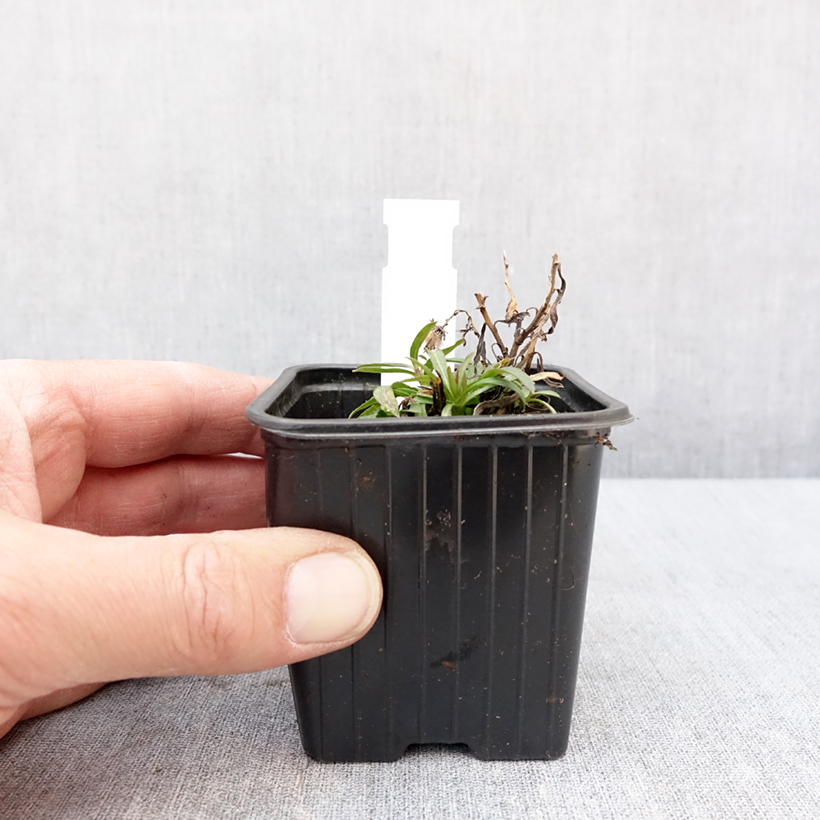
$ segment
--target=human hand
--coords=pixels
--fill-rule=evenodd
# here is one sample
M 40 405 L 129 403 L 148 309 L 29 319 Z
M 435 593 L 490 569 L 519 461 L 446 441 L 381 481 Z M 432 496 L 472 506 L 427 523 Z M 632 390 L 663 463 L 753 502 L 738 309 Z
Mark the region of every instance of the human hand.
M 244 408 L 269 382 L 183 363 L 0 361 L 0 737 L 19 721 L 78 701 L 109 681 L 136 677 L 250 672 L 294 662 L 348 646 L 370 629 L 381 605 L 381 582 L 374 564 L 360 547 L 344 537 L 309 530 L 264 528 L 264 464 L 260 458 L 230 457 L 230 453 L 262 454 L 258 431 L 244 419 Z

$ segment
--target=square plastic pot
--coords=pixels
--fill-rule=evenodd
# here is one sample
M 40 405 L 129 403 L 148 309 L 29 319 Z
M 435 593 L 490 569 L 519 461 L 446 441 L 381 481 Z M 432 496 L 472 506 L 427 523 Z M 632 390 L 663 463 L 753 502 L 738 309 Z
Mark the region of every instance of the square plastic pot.
M 612 426 L 632 421 L 627 407 L 589 385 L 572 371 L 550 365 L 564 375 L 559 414 L 413 419 L 348 419 L 350 412 L 371 395 L 379 376 L 354 373 L 350 366 L 292 367 L 248 407 L 248 418 L 261 428 L 266 450 L 268 525 L 318 528 L 348 536 L 366 548 L 381 572 L 385 590 L 384 606 L 372 631 L 350 648 L 291 666 L 290 673 L 302 741 L 306 752 L 320 761 L 389 761 L 399 759 L 410 744 L 466 744 L 478 758 L 491 760 L 554 759 L 568 748 L 604 438 Z

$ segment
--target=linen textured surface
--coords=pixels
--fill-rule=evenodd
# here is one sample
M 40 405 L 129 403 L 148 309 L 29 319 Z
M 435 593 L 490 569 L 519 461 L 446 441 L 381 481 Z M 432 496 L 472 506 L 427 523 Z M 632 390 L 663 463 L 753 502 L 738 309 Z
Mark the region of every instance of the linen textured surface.
M 31 820 L 255 818 L 546 818 L 588 820 L 632 817 L 682 820 L 816 819 L 820 797 L 820 550 L 820 480 L 758 481 L 607 480 L 602 487 L 577 698 L 569 753 L 553 762 L 481 763 L 459 748 L 421 746 L 394 764 L 318 764 L 302 753 L 285 670 L 243 676 L 132 681 L 111 685 L 80 705 L 20 725 L 0 743 L 0 817 Z

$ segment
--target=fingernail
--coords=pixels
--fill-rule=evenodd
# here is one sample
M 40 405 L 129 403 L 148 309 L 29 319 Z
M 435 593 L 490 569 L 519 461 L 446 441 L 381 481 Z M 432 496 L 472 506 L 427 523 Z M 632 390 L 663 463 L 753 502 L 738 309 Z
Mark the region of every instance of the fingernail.
M 378 580 L 372 567 L 354 553 L 325 552 L 309 556 L 298 561 L 291 566 L 286 580 L 285 599 L 287 628 L 291 639 L 300 644 L 338 641 L 350 638 L 362 631 L 372 617 L 374 608 L 378 602 Z

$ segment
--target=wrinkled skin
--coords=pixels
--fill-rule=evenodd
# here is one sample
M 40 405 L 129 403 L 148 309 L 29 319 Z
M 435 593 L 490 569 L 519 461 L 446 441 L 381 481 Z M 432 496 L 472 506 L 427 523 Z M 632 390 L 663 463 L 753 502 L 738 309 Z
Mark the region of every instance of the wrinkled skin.
M 265 529 L 264 462 L 228 454 L 261 455 L 259 433 L 243 418 L 246 405 L 269 383 L 264 380 L 181 363 L 0 361 L 0 737 L 21 720 L 70 704 L 110 681 L 141 676 L 245 672 L 268 668 L 340 648 L 364 634 L 375 616 L 376 591 L 361 632 L 330 643 L 296 644 L 287 633 L 282 592 L 289 567 L 299 558 L 330 550 L 362 552 L 348 539 L 307 530 Z

